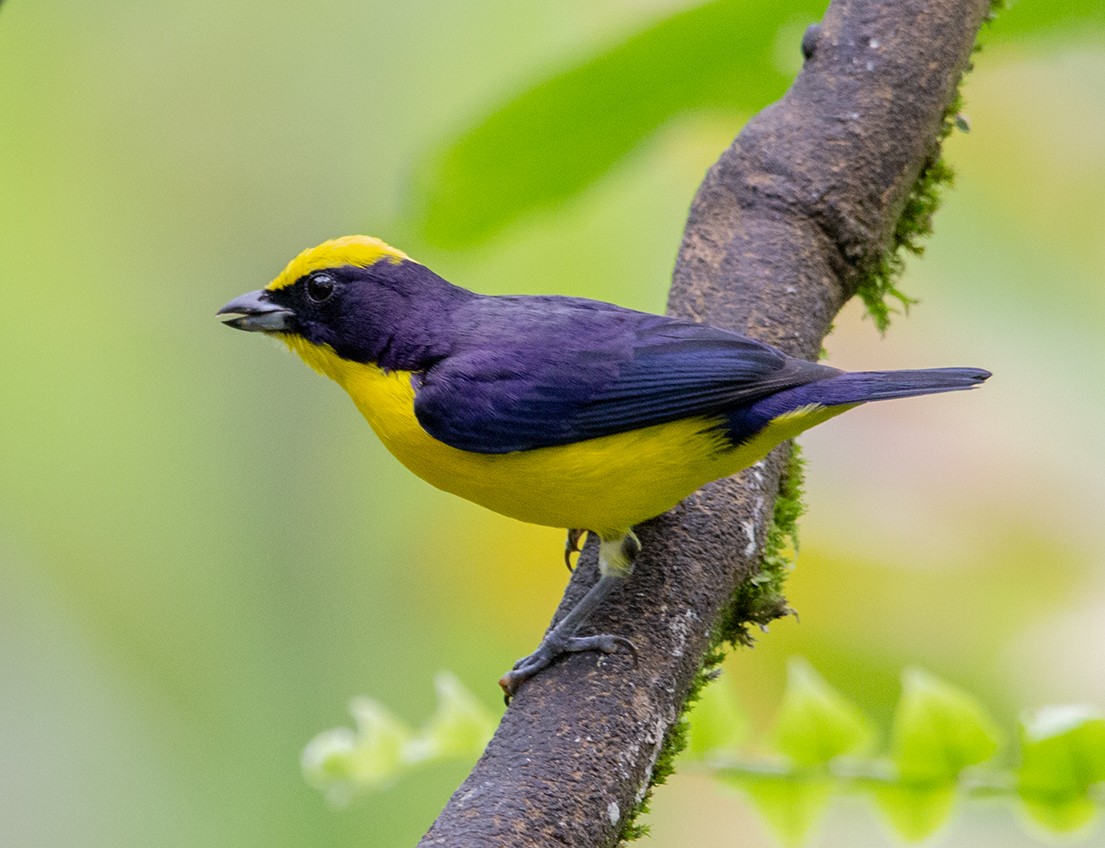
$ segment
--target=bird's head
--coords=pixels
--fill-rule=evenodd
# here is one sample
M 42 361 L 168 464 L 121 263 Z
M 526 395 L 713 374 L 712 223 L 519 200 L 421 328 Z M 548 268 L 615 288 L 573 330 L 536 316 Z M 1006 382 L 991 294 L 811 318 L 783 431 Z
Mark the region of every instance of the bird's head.
M 379 364 L 387 368 L 406 368 L 405 355 L 409 358 L 411 345 L 421 347 L 422 326 L 433 323 L 434 312 L 456 289 L 401 252 L 378 239 L 366 236 L 350 236 L 334 239 L 300 252 L 267 287 L 237 297 L 218 310 L 227 325 L 241 330 L 265 333 L 280 338 L 315 368 L 332 377 L 343 362 Z

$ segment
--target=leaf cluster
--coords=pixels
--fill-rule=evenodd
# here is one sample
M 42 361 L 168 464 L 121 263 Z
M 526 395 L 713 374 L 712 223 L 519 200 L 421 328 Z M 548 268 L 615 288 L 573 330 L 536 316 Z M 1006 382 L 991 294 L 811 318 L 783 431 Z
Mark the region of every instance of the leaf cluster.
M 965 799 L 1002 798 L 1012 803 L 1032 825 L 1051 833 L 1085 833 L 1100 817 L 1105 799 L 1105 713 L 1089 707 L 1050 707 L 1025 715 L 1020 722 L 1016 751 L 1006 744 L 1006 735 L 974 696 L 917 668 L 903 672 L 903 691 L 889 733 L 888 751 L 876 752 L 876 729 L 860 708 L 827 683 L 807 662 L 796 659 L 790 666 L 787 687 L 768 741 L 769 751 L 759 756 L 742 755 L 737 734 L 747 723 L 723 686 L 710 687 L 691 717 L 689 754 L 720 780 L 745 794 L 785 845 L 801 845 L 836 794 L 851 793 L 867 797 L 895 833 L 907 841 L 927 838 L 950 820 L 957 804 Z
M 396 716 L 377 700 L 367 697 L 355 698 L 350 707 L 356 723 L 355 729 L 342 727 L 321 732 L 306 747 L 300 760 L 306 781 L 324 793 L 334 806 L 344 806 L 354 798 L 387 789 L 406 773 L 430 764 L 455 759 L 470 760 L 478 756 L 492 736 L 498 719 L 471 694 L 454 675 L 442 671 L 434 680 L 437 699 L 437 709 L 423 726 L 414 728 Z

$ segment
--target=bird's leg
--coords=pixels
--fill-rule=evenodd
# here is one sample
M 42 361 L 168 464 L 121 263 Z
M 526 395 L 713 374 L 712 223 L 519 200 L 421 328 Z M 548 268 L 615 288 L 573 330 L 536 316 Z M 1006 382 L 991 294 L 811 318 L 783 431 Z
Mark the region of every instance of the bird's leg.
M 627 647 L 636 662 L 636 650 L 626 637 L 609 634 L 582 636 L 575 635 L 611 591 L 631 574 L 634 560 L 641 547 L 636 535 L 631 531 L 612 540 L 602 539 L 599 552 L 600 579 L 546 635 L 535 652 L 519 661 L 498 681 L 508 703 L 522 683 L 539 673 L 561 655 L 586 651 L 615 652 L 619 646 Z
M 584 536 L 588 531 L 584 529 L 568 529 L 564 553 L 564 560 L 569 572 L 573 570 L 571 559 L 572 554 L 579 553 L 583 550 L 580 543 Z

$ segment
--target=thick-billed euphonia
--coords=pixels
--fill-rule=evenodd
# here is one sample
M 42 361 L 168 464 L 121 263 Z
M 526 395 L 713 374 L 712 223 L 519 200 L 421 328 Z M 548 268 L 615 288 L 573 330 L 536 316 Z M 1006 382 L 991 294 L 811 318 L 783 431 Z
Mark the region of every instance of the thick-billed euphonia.
M 388 449 L 410 470 L 437 487 L 522 521 L 568 529 L 572 546 L 583 529 L 598 536 L 601 579 L 546 637 L 534 653 L 518 662 L 500 681 L 508 695 L 562 653 L 589 650 L 612 651 L 627 640 L 606 634 L 579 636 L 578 630 L 609 590 L 629 574 L 639 546 L 632 527 L 669 509 L 700 486 L 750 466 L 782 441 L 864 402 L 973 388 L 990 376 L 984 369 L 957 368 L 851 373 L 792 357 L 773 347 L 725 329 L 586 299 L 554 296 L 485 296 L 453 285 L 377 238 L 349 235 L 303 251 L 266 288 L 243 295 L 220 309 L 230 326 L 280 337 L 311 366 L 343 387 Z

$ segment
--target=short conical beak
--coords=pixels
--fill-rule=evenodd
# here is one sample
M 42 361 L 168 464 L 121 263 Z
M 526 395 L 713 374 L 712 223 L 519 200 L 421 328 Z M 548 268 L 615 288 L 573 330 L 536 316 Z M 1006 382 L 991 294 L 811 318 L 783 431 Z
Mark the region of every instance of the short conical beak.
M 293 312 L 270 301 L 266 290 L 257 290 L 243 295 L 231 301 L 217 311 L 218 315 L 231 314 L 235 316 L 224 320 L 225 324 L 234 328 L 246 331 L 277 332 L 284 332 L 292 330 L 289 320 L 294 316 Z

